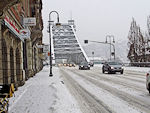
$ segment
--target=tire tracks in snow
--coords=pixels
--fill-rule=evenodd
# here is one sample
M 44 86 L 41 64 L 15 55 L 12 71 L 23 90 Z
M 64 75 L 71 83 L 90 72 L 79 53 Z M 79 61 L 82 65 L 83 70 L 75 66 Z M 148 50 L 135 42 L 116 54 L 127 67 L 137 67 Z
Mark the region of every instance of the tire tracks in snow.
M 134 89 L 138 91 L 141 91 L 146 93 L 145 87 L 145 83 L 139 83 L 139 82 L 135 80 L 135 81 L 128 79 L 130 78 L 127 79 L 130 80 L 131 81 L 125 81 L 127 80 L 126 78 L 122 78 L 121 76 L 114 76 L 110 74 L 106 75 L 98 72 L 93 71 L 95 72 L 90 71 L 87 73 L 88 72 L 84 72 L 86 73 L 90 76 L 92 77 L 96 77 L 97 79 L 101 79 L 105 81 L 111 82 L 116 84 L 116 83 L 120 85 L 121 85 Z M 138 83 L 140 84 L 137 84 Z M 144 86 L 141 86 L 142 85 Z
M 67 86 L 71 92 L 75 97 L 79 103 L 81 107 L 81 111 L 84 113 L 113 113 L 115 112 L 111 111 L 109 107 L 103 103 L 103 102 L 93 95 L 86 90 L 80 85 L 72 78 L 71 79 L 70 75 L 67 74 L 69 73 L 67 73 L 62 69 L 61 68 L 62 75 L 63 73 L 63 77 L 65 80 L 65 82 L 68 82 Z
M 136 107 L 137 108 L 141 109 L 141 110 L 146 112 L 148 113 L 150 108 L 150 103 L 145 103 L 145 101 L 142 101 L 142 100 L 135 97 L 129 94 L 124 92 L 117 89 L 112 88 L 114 87 L 107 86 L 107 85 L 100 82 L 100 79 L 97 79 L 97 78 L 101 78 L 102 81 L 103 80 L 106 80 L 104 81 L 108 80 L 108 82 L 112 80 L 107 79 L 104 77 L 102 78 L 101 77 L 103 76 L 99 76 L 95 77 L 97 76 L 92 76 L 92 74 L 94 74 L 89 71 L 85 72 L 84 70 L 84 73 L 81 74 L 80 71 L 75 70 L 71 70 L 67 69 L 71 72 L 74 73 L 79 76 L 86 79 L 87 80 L 93 84 L 109 92 L 115 96 L 118 97 L 123 100 L 127 102 L 131 105 Z M 123 82 L 119 82 L 120 85 L 122 85 L 121 83 Z M 113 81 L 115 83 L 119 81 Z M 90 78 L 95 78 L 93 79 Z M 130 86 L 129 84 L 128 86 Z

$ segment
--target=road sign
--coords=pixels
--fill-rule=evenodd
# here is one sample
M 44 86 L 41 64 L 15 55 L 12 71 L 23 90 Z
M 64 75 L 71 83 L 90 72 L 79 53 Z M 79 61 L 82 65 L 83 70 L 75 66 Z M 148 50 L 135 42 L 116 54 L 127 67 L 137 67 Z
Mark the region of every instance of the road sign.
M 36 18 L 32 17 L 28 18 L 24 18 L 23 20 L 23 24 L 26 26 L 35 26 L 36 24 Z
M 49 51 L 49 45 L 43 45 L 43 52 L 45 52 L 45 53 Z

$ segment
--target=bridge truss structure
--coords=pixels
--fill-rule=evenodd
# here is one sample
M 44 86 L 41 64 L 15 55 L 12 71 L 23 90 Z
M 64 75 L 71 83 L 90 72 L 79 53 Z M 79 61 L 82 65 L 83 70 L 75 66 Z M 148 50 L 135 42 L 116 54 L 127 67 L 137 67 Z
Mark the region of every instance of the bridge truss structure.
M 89 62 L 89 60 L 78 39 L 76 35 L 76 30 L 74 22 L 74 20 L 68 20 L 68 23 L 61 23 L 61 24 L 59 27 L 57 24 L 53 23 L 51 23 L 51 35 L 52 39 L 51 44 L 53 45 L 52 47 L 52 51 L 54 54 L 52 55 L 54 63 L 58 64 L 61 63 L 66 63 L 75 62 L 73 63 L 78 64 L 83 61 Z

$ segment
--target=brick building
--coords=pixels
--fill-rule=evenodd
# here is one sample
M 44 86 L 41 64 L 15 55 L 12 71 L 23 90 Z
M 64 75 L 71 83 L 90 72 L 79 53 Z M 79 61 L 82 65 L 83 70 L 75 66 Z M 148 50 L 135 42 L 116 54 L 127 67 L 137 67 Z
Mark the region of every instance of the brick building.
M 42 44 L 42 35 L 43 25 L 41 13 L 42 7 L 42 0 L 3 0 L 5 1 L 0 1 L 0 50 L 0 84 L 7 84 L 14 83 L 16 87 L 20 85 L 23 85 L 27 79 L 42 69 L 42 59 L 40 58 L 40 54 L 42 54 L 42 50 L 40 50 L 37 46 L 38 44 Z M 36 19 L 36 26 L 32 26 L 28 28 L 31 33 L 30 37 L 26 39 L 23 39 L 20 35 L 20 30 L 28 27 L 24 26 L 23 23 L 23 18 L 25 18 L 26 17 L 35 17 Z

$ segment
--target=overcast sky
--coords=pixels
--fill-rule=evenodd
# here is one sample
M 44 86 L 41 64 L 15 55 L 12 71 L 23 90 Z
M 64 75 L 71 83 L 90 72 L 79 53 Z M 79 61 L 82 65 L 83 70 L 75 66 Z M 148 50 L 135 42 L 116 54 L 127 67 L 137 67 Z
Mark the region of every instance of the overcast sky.
M 65 23 L 71 18 L 71 14 L 72 12 L 72 17 L 75 21 L 76 26 L 77 30 L 77 35 L 79 39 L 79 40 L 82 44 L 84 39 L 100 41 L 105 41 L 106 34 L 107 35 L 113 35 L 115 36 L 115 40 L 127 40 L 127 37 L 132 19 L 132 17 L 134 17 L 136 21 L 140 26 L 143 31 L 147 30 L 147 16 L 150 15 L 150 0 L 43 0 L 43 11 L 42 9 L 44 26 L 43 35 L 44 42 L 46 42 L 49 40 L 48 37 L 47 29 L 48 23 L 48 18 L 49 12 L 53 11 L 54 10 L 58 12 L 60 16 L 60 22 Z M 56 15 L 52 13 L 51 18 L 56 21 Z

